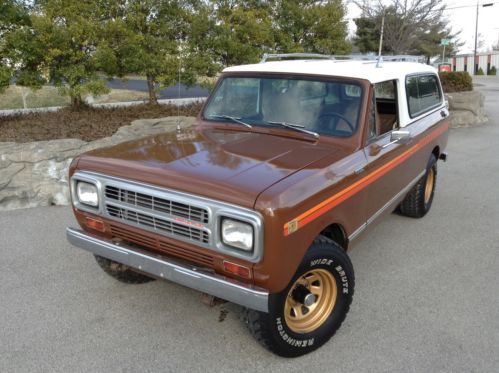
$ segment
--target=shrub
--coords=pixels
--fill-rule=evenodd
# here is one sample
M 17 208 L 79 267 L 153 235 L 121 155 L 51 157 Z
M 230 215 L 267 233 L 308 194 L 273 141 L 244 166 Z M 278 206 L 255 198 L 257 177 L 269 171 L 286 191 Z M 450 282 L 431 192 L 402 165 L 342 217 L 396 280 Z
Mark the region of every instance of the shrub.
M 489 71 L 488 74 L 489 75 L 495 75 L 497 74 L 497 70 L 495 66 L 492 66 Z
M 485 75 L 483 69 L 481 68 L 479 68 L 476 75 Z
M 443 90 L 447 93 L 451 92 L 472 91 L 473 87 L 472 79 L 468 72 L 464 71 L 458 72 L 440 72 L 439 74 L 442 85 Z

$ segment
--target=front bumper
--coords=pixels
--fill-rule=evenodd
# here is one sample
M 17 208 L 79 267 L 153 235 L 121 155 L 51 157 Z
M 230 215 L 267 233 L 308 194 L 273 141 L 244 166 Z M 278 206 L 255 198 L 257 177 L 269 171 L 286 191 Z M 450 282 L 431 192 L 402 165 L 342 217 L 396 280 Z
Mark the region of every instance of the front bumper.
M 182 285 L 226 300 L 243 306 L 252 309 L 268 313 L 268 291 L 264 289 L 233 280 L 217 274 L 207 272 L 199 268 L 185 264 L 181 262 L 122 244 L 94 236 L 78 229 L 67 228 L 66 233 L 68 241 L 75 246 L 95 254 L 129 266 L 154 277 L 163 278 Z

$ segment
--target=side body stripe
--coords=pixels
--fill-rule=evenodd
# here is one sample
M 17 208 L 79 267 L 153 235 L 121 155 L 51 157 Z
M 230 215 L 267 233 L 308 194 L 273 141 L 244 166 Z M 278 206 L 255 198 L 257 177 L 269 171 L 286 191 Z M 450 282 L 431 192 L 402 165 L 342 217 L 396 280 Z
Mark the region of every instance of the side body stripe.
M 358 180 L 346 188 L 323 201 L 293 219 L 284 225 L 284 235 L 287 236 L 301 228 L 329 211 L 357 193 L 375 181 L 406 160 L 419 150 L 439 136 L 443 133 L 448 130 L 448 125 L 443 125 L 418 142 L 406 151 L 374 171 L 362 178 Z

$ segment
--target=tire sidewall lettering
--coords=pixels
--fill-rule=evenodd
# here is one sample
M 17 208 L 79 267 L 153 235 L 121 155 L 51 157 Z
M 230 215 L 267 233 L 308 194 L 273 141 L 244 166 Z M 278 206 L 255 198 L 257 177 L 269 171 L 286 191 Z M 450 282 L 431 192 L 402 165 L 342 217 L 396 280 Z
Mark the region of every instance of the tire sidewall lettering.
M 339 280 L 338 286 L 341 287 L 341 294 L 349 294 L 349 285 L 348 278 L 345 271 L 341 265 L 336 265 L 333 259 L 327 258 L 319 258 L 310 261 L 310 266 L 311 268 L 319 266 L 324 266 L 330 269 L 338 275 L 337 279 Z
M 288 334 L 284 325 L 281 317 L 276 317 L 276 323 L 277 331 L 283 341 L 290 345 L 294 347 L 298 347 L 303 348 L 313 346 L 316 338 L 304 338 L 302 339 L 293 337 Z

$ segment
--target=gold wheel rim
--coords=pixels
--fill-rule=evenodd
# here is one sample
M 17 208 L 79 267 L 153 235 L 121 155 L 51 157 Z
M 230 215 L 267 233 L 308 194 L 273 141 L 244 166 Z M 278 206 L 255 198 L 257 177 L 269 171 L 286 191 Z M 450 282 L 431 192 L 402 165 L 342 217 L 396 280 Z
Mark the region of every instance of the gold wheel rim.
M 424 199 L 425 204 L 428 204 L 430 200 L 432 194 L 434 182 L 434 170 L 433 168 L 429 168 L 431 169 L 429 170 L 426 182 L 425 190 Z
M 286 324 L 292 331 L 300 334 L 312 332 L 320 327 L 327 319 L 330 315 L 335 305 L 337 297 L 337 284 L 335 279 L 331 273 L 324 269 L 315 269 L 307 272 L 295 281 L 287 296 L 284 308 L 284 313 Z M 315 300 L 312 304 L 308 306 L 298 301 L 293 297 L 293 293 L 297 287 L 305 288 L 307 291 L 315 296 Z

